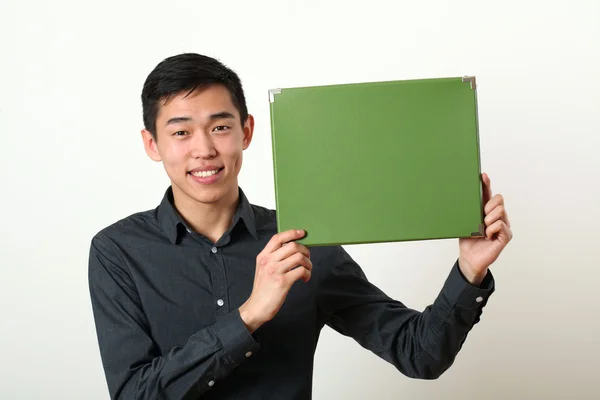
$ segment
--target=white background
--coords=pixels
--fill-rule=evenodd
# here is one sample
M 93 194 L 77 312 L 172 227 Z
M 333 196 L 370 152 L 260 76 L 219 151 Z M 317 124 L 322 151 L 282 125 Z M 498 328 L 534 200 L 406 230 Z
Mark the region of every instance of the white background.
M 99 229 L 129 214 L 157 206 L 168 183 L 163 168 L 146 157 L 139 132 L 142 126 L 140 95 L 144 78 L 162 58 L 182 52 L 198 52 L 216 57 L 241 74 L 250 110 L 257 118 L 254 142 L 246 152 L 240 183 L 253 203 L 274 207 L 267 89 L 279 87 L 397 79 L 477 75 L 483 169 L 491 175 L 493 192 L 504 194 L 515 238 L 493 267 L 498 286 L 479 323 L 469 336 L 453 367 L 437 381 L 411 381 L 353 341 L 325 328 L 316 355 L 314 394 L 315 399 L 600 399 L 599 211 L 600 91 L 600 1 L 544 1 L 284 1 L 51 1 L 1 0 L 0 5 L 0 219 L 0 399 L 107 399 L 108 394 L 100 361 L 87 287 L 87 259 L 90 239 Z M 411 307 L 421 309 L 434 300 L 457 254 L 456 240 L 347 246 L 373 282 Z M 377 154 L 365 154 L 365 164 L 377 164 Z

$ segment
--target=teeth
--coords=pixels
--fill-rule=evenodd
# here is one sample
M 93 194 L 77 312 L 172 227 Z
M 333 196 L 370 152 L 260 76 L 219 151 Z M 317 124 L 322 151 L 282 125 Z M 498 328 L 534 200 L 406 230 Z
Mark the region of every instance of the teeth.
M 219 172 L 218 168 L 217 170 L 207 171 L 202 171 L 192 172 L 192 176 L 193 175 L 197 177 L 208 177 L 214 175 Z

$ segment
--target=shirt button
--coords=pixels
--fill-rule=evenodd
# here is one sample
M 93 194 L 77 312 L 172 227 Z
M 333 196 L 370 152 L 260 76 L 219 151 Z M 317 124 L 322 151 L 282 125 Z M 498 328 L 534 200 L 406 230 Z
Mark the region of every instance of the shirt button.
M 246 358 L 248 358 L 252 356 L 252 352 L 250 351 L 249 351 L 245 354 Z
M 215 384 L 214 380 L 212 380 L 208 382 L 208 385 L 211 387 Z
M 192 233 L 191 229 L 187 228 L 186 227 L 187 232 L 191 234 Z
M 217 248 L 216 247 L 212 247 L 211 251 L 213 252 L 211 253 L 217 253 Z
M 480 296 L 476 298 L 476 302 L 477 302 L 479 303 L 483 301 L 483 297 Z
M 224 301 L 222 299 L 218 299 L 217 302 L 218 306 L 222 306 L 224 305 Z

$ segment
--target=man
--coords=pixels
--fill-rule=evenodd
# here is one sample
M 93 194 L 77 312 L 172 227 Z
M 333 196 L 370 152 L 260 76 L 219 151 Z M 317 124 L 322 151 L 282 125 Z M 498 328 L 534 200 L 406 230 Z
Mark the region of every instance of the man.
M 142 135 L 146 152 L 152 160 L 162 162 L 171 182 L 158 208 L 134 214 L 103 229 L 91 240 L 89 284 L 101 355 L 111 397 L 117 399 L 311 399 L 313 360 L 319 334 L 325 324 L 370 350 L 411 378 L 436 379 L 452 364 L 470 329 L 478 322 L 484 306 L 495 288 L 489 268 L 513 236 L 500 194 L 492 197 L 489 178 L 484 173 L 486 239 L 460 239 L 459 254 L 436 301 L 420 313 L 390 298 L 368 281 L 361 269 L 340 246 L 308 248 L 294 242 L 305 234 L 301 229 L 277 233 L 275 211 L 251 204 L 237 184 L 243 153 L 253 139 L 254 119 L 247 111 L 242 86 L 237 75 L 215 59 L 196 54 L 181 54 L 162 61 L 148 76 L 142 91 L 144 127 Z

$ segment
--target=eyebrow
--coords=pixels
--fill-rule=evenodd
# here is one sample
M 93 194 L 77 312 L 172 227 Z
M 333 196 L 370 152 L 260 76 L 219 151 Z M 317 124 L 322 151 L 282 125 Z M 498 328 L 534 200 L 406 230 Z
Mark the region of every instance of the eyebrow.
M 214 114 L 212 114 L 209 118 L 211 121 L 221 119 L 235 119 L 234 115 L 226 111 L 225 111 Z
M 234 115 L 227 111 L 223 111 L 209 115 L 209 120 L 212 121 L 222 119 L 235 119 Z M 180 116 L 176 117 L 173 117 L 168 120 L 165 125 L 166 126 L 180 123 L 189 122 L 193 120 L 193 118 L 189 116 Z

